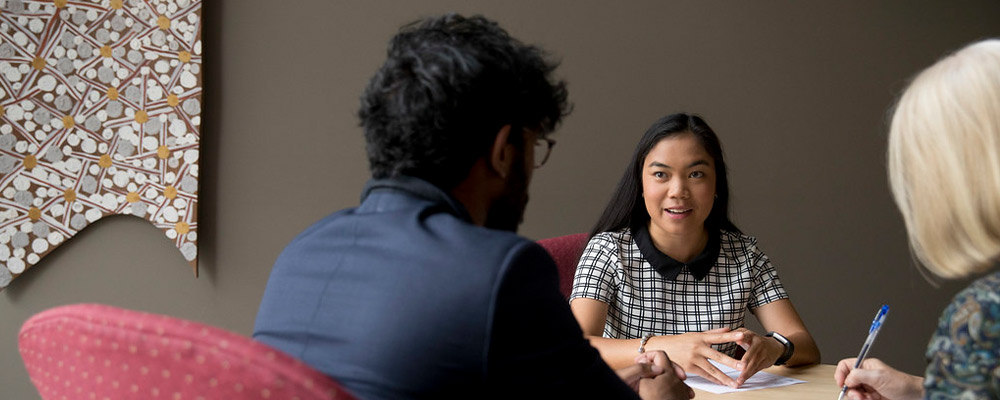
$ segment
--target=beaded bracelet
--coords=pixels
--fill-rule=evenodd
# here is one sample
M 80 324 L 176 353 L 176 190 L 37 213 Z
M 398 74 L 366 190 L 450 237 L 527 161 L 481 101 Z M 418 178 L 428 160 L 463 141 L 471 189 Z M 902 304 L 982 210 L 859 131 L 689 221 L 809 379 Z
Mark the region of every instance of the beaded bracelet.
M 644 347 L 647 342 L 653 335 L 650 333 L 646 333 L 641 337 L 640 342 L 638 349 L 638 353 L 641 354 L 645 351 Z

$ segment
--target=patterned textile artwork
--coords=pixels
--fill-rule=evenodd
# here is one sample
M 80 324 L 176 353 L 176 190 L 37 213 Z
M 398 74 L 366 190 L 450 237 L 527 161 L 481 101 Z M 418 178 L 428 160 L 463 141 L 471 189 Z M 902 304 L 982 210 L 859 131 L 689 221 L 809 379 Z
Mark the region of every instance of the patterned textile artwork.
M 0 0 L 0 155 L 0 290 L 84 227 L 108 215 L 133 215 L 147 220 L 167 234 L 197 274 L 197 215 L 202 81 L 201 0 Z

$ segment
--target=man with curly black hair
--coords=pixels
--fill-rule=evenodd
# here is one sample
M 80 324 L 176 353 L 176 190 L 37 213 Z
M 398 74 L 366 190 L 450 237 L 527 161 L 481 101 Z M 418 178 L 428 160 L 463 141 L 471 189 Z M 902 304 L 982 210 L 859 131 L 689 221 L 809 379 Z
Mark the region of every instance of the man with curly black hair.
M 335 379 L 360 398 L 435 398 L 478 397 L 633 398 L 638 390 L 644 398 L 688 398 L 694 394 L 680 381 L 684 376 L 661 351 L 641 354 L 634 365 L 616 372 L 610 369 L 585 339 L 558 288 L 555 264 L 542 247 L 515 233 L 528 200 L 527 189 L 533 170 L 545 162 L 554 142 L 548 136 L 568 111 L 565 83 L 551 78 L 555 66 L 539 48 L 523 44 L 487 18 L 450 14 L 406 24 L 390 42 L 387 59 L 371 80 L 362 97 L 359 115 L 365 134 L 372 178 L 364 189 L 360 206 L 327 216 L 294 239 L 276 261 L 258 315 L 254 337 L 299 358 Z

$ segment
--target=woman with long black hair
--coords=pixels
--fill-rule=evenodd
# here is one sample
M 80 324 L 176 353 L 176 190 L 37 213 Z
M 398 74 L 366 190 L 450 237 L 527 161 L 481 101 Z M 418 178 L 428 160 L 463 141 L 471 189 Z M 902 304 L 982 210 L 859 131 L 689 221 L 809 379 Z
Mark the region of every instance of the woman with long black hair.
M 720 139 L 700 117 L 684 113 L 665 116 L 650 127 L 639 142 L 630 163 L 603 214 L 591 232 L 591 238 L 579 262 L 570 299 L 572 311 L 591 342 L 612 367 L 630 364 L 637 350 L 662 350 L 687 371 L 728 386 L 737 387 L 758 371 L 773 365 L 799 365 L 819 362 L 820 358 L 817 346 L 792 305 L 766 255 L 757 247 L 755 238 L 742 234 L 728 216 L 729 187 Z M 759 334 L 744 328 L 743 320 L 747 311 L 753 312 L 768 333 Z M 742 371 L 736 379 L 728 377 L 709 359 Z

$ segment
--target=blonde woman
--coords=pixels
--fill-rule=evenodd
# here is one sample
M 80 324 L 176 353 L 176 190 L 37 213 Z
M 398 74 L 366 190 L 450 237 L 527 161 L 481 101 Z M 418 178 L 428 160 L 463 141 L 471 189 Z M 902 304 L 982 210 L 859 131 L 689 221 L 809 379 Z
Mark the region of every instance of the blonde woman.
M 912 376 L 896 370 L 876 359 L 866 360 L 862 369 L 852 370 L 855 359 L 846 359 L 839 363 L 835 375 L 838 385 L 846 384 L 851 388 L 847 397 L 857 399 L 903 399 L 1000 398 L 1000 274 L 995 267 L 1000 256 L 1000 40 L 994 39 L 972 44 L 945 58 L 920 73 L 900 98 L 892 120 L 889 138 L 889 175 L 895 200 L 904 218 L 912 251 L 926 268 L 940 277 L 957 278 L 992 271 L 963 290 L 944 311 L 927 350 L 928 365 L 924 377 Z

